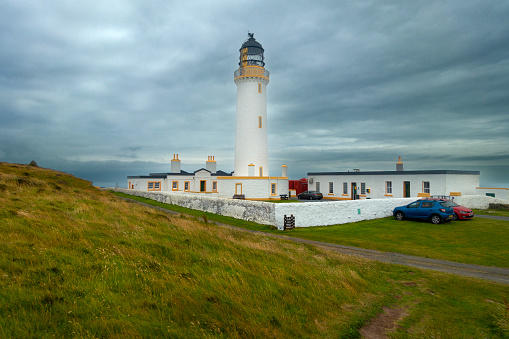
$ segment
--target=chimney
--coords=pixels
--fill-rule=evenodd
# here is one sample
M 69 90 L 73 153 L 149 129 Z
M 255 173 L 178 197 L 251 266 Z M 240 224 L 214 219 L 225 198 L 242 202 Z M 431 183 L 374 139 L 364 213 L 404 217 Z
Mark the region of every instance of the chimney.
M 286 165 L 282 165 L 282 177 L 288 177 L 288 166 Z
M 212 173 L 216 173 L 216 160 L 215 162 L 214 156 L 208 156 L 208 159 L 206 163 L 206 169 Z
M 180 173 L 181 171 L 181 162 L 178 158 L 178 154 L 173 154 L 174 158 L 171 161 L 171 173 Z
M 401 160 L 401 156 L 399 156 L 399 159 L 397 163 L 396 164 L 396 171 L 403 171 L 403 162 Z

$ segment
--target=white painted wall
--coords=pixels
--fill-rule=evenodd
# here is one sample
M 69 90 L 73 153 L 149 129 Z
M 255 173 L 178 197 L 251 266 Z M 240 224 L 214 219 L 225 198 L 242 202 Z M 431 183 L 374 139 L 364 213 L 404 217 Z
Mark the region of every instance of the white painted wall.
M 488 193 L 495 194 L 495 198 L 509 200 L 509 188 L 490 188 L 478 187 L 475 194 L 480 195 L 485 195 Z
M 236 126 L 235 149 L 235 155 L 234 176 L 248 176 L 248 164 L 255 164 L 255 176 L 259 176 L 259 168 L 263 166 L 263 176 L 269 176 L 268 157 L 267 118 L 267 112 L 266 91 L 268 80 L 264 78 L 254 77 L 242 77 L 235 80 L 237 87 Z M 262 118 L 262 128 L 259 128 L 258 120 L 260 115 Z M 258 83 L 262 84 L 262 93 L 258 93 Z
M 476 194 L 476 188 L 479 184 L 479 176 L 466 174 L 414 174 L 401 172 L 405 174 L 368 175 L 370 174 L 356 175 L 316 175 L 308 177 L 313 179 L 313 183 L 308 185 L 309 190 L 316 190 L 316 183 L 320 181 L 320 190 L 325 198 L 344 199 L 351 199 L 351 184 L 356 183 L 358 187 L 357 195 L 361 194 L 360 188 L 361 183 L 365 183 L 370 192 L 360 196 L 361 199 L 371 199 L 402 198 L 404 190 L 404 181 L 410 181 L 410 196 L 415 198 L 419 193 L 423 193 L 423 182 L 430 182 L 430 195 L 448 195 L 452 192 L 461 192 L 462 195 L 469 195 Z M 386 195 L 385 185 L 386 181 L 392 181 L 392 195 Z M 347 194 L 343 196 L 343 182 L 347 182 L 348 190 Z M 329 182 L 333 182 L 334 191 L 333 194 L 329 194 Z
M 152 192 L 140 191 L 118 188 L 113 190 L 147 198 L 166 203 L 241 219 L 274 226 L 283 229 L 284 221 L 284 215 L 294 215 L 296 227 L 304 227 L 321 226 L 350 223 L 364 220 L 368 220 L 392 216 L 392 212 L 395 207 L 406 205 L 416 200 L 415 198 L 401 198 L 341 201 L 317 202 L 274 204 L 274 203 L 211 197 L 200 194 L 195 195 L 169 192 Z M 487 209 L 490 203 L 509 204 L 509 200 L 498 199 L 485 196 L 474 195 L 455 197 L 454 201 L 468 208 Z
M 405 205 L 415 201 L 415 198 L 396 198 L 392 199 L 353 200 L 346 201 L 314 202 L 280 204 L 276 204 L 275 215 L 276 225 L 282 230 L 284 223 L 284 215 L 294 215 L 296 227 L 303 227 L 322 226 L 348 223 L 392 216 L 392 212 L 395 207 Z

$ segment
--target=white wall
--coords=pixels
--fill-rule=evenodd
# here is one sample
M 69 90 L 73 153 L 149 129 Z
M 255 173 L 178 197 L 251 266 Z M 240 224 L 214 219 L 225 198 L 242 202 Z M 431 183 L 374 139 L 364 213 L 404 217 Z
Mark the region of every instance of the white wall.
M 478 187 L 475 194 L 481 195 L 485 195 L 489 193 L 495 194 L 495 198 L 509 200 L 509 188 L 490 188 Z
M 509 204 L 509 200 L 500 199 L 487 196 L 479 195 L 470 195 L 468 196 L 462 196 L 454 197 L 454 202 L 471 209 L 488 209 L 490 203 L 499 204 Z
M 392 216 L 392 212 L 395 207 L 406 205 L 416 200 L 415 198 L 401 198 L 318 202 L 276 204 L 268 202 L 252 201 L 222 198 L 217 198 L 199 195 L 165 192 L 149 192 L 117 188 L 113 190 L 147 198 L 165 203 L 227 216 L 263 224 L 276 226 L 283 230 L 284 220 L 284 215 L 294 215 L 296 227 L 304 227 L 321 226 L 350 223 L 364 220 L 368 220 Z M 469 208 L 484 209 L 488 208 L 489 203 L 509 204 L 509 201 L 485 196 L 476 195 L 455 197 L 454 202 Z
M 146 198 L 165 203 L 202 211 L 223 215 L 267 225 L 275 225 L 274 212 L 275 203 L 252 201 L 203 196 L 202 194 L 198 195 L 187 194 L 167 192 L 150 192 L 117 188 L 112 190 Z
M 392 216 L 392 212 L 395 207 L 405 205 L 415 201 L 415 198 L 396 198 L 392 199 L 353 200 L 345 201 L 315 202 L 298 203 L 276 204 L 275 217 L 278 228 L 282 229 L 284 222 L 284 215 L 289 216 L 293 214 L 295 218 L 295 223 L 296 227 L 303 227 L 322 226 L 340 224 L 387 217 Z
M 362 199 L 368 198 L 373 199 L 396 198 L 402 198 L 404 189 L 403 182 L 410 181 L 410 197 L 417 197 L 418 193 L 423 193 L 423 181 L 430 182 L 430 195 L 448 195 L 452 192 L 460 192 L 464 195 L 476 194 L 476 188 L 479 184 L 479 175 L 457 174 L 416 174 L 401 172 L 397 174 L 373 175 L 367 174 L 357 175 L 352 173 L 351 175 L 322 175 L 308 176 L 313 179 L 313 183 L 308 186 L 310 190 L 316 190 L 316 182 L 320 182 L 320 190 L 325 198 L 344 199 L 351 199 L 351 183 L 355 182 L 358 187 L 357 194 L 360 195 L 360 189 L 361 183 L 366 183 L 366 188 L 371 191 L 360 197 Z M 392 181 L 392 196 L 385 196 L 385 181 Z M 348 186 L 348 194 L 343 196 L 343 182 L 347 182 Z M 329 182 L 333 182 L 334 188 L 334 195 L 329 195 Z

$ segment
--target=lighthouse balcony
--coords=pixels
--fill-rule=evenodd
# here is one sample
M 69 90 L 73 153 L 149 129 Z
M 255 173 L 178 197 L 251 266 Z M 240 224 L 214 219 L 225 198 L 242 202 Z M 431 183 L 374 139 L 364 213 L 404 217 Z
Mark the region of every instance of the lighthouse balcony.
M 240 68 L 234 72 L 234 79 L 240 78 L 243 77 L 260 77 L 264 78 L 269 79 L 269 71 L 264 69 L 263 67 L 255 66 L 246 66 L 248 67 L 244 67 Z

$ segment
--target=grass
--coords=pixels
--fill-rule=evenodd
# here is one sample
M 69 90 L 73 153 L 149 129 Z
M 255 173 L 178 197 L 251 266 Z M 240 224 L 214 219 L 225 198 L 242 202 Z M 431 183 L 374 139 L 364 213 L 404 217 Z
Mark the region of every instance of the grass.
M 28 166 L 0 163 L 0 320 L 0 337 L 38 338 L 42 337 L 129 338 L 173 337 L 180 338 L 216 337 L 260 337 L 359 338 L 359 329 L 385 308 L 403 308 L 408 315 L 399 322 L 400 327 L 387 335 L 393 338 L 422 337 L 479 337 L 502 338 L 509 336 L 507 307 L 508 287 L 478 280 L 375 262 L 330 252 L 308 245 L 296 244 L 215 225 L 205 221 L 203 212 L 195 216 L 172 215 L 120 199 L 110 193 L 97 190 L 87 182 L 63 173 Z
M 412 255 L 480 265 L 491 266 L 509 267 L 509 221 L 478 218 L 457 221 L 444 224 L 435 225 L 428 222 L 407 220 L 397 221 L 392 217 L 385 218 L 338 225 L 320 227 L 298 228 L 284 232 L 285 235 L 312 240 L 390 252 L 395 252 Z M 149 204 L 196 216 L 206 215 L 208 220 L 221 222 L 243 228 L 279 234 L 284 233 L 269 225 L 261 225 L 232 218 L 161 203 L 148 199 L 120 193 L 116 194 Z

